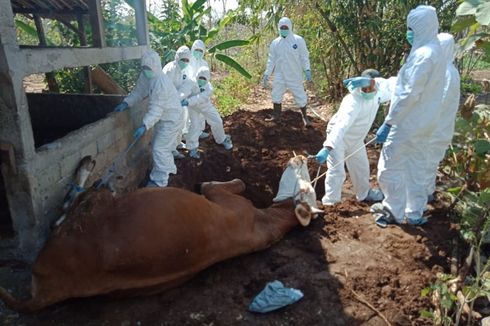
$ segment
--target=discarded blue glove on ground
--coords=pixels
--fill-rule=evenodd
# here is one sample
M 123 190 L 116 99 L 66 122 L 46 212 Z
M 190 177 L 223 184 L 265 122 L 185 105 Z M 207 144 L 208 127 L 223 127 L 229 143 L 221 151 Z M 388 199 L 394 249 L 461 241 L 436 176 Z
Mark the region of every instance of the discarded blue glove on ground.
M 285 306 L 296 302 L 303 297 L 303 293 L 299 290 L 291 288 L 286 288 L 281 282 L 276 280 L 268 283 L 264 289 L 257 295 L 249 306 L 249 310 L 253 312 L 257 312 L 264 313 L 272 311 L 281 308 Z

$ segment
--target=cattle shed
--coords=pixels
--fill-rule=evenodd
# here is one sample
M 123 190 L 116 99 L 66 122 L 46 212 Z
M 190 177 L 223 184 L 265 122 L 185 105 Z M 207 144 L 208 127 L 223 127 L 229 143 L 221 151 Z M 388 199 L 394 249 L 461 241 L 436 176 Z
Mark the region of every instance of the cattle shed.
M 132 143 L 132 131 L 140 125 L 145 108 L 144 104 L 121 113 L 112 113 L 113 107 L 122 100 L 123 94 L 116 95 L 108 91 L 103 94 L 92 94 L 91 76 L 94 67 L 100 64 L 139 59 L 148 46 L 148 33 L 145 0 L 127 1 L 134 10 L 136 35 L 133 46 L 107 47 L 101 0 L 0 0 L 0 151 L 1 157 L 0 198 L 0 248 L 9 255 L 28 261 L 33 259 L 50 233 L 52 224 L 60 215 L 63 198 L 73 180 L 76 167 L 82 158 L 90 154 L 96 161 L 96 167 L 87 184 L 91 183 L 105 174 L 112 163 Z M 150 159 L 148 143 L 152 135 L 146 135 L 120 162 L 118 168 L 125 169 L 117 179 L 118 187 L 129 189 L 138 185 L 149 167 Z M 42 22 L 46 19 L 57 20 L 77 31 L 80 38 L 80 47 L 50 46 L 46 41 Z M 62 69 L 84 67 L 86 90 L 83 94 L 61 94 L 57 91 L 53 72 Z M 26 46 L 19 44 L 16 32 L 16 19 L 20 15 L 35 22 L 39 44 Z M 49 86 L 49 92 L 35 93 L 26 92 L 23 81 L 26 77 L 34 74 L 43 74 Z M 88 39 L 83 31 L 89 28 L 91 32 Z

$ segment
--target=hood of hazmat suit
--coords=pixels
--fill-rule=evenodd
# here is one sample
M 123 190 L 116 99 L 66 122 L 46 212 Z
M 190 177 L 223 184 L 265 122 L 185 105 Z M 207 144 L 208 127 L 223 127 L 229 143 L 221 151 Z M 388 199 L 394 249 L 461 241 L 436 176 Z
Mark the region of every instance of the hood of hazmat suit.
M 279 20 L 278 29 L 285 24 L 289 29 L 289 34 L 284 38 L 280 36 L 273 40 L 270 44 L 268 61 L 265 75 L 270 76 L 274 73 L 274 83 L 285 83 L 287 87 L 302 86 L 303 80 L 303 72 L 310 69 L 309 53 L 303 38 L 293 33 L 293 29 L 291 19 L 284 17 Z
M 437 36 L 438 28 L 438 21 L 435 9 L 430 6 L 421 5 L 409 12 L 406 25 L 414 31 L 414 42 L 406 63 L 401 68 L 397 77 L 397 81 L 388 116 L 384 120 L 389 124 L 394 125 L 402 137 L 425 137 L 431 134 L 437 120 L 438 109 L 443 93 L 446 62 L 441 60 L 442 52 Z
M 185 71 L 191 80 L 196 81 L 197 79 L 197 72 L 200 67 L 210 67 L 204 58 L 198 59 L 197 59 L 192 55 L 188 66 Z M 191 49 L 191 53 L 192 53 L 197 49 L 202 50 L 204 55 L 206 50 L 205 43 L 201 40 L 196 40 L 193 44 Z
M 177 120 L 181 114 L 180 104 L 176 90 L 172 83 L 166 77 L 162 72 L 161 63 L 158 53 L 153 50 L 148 50 L 143 55 L 141 59 L 141 67 L 146 66 L 150 68 L 154 73 L 154 77 L 148 80 L 141 72 L 135 87 L 130 94 L 123 100 L 128 103 L 130 107 L 140 102 L 146 97 L 148 97 L 148 111 L 143 118 L 143 122 L 148 130 L 151 128 L 160 120 Z

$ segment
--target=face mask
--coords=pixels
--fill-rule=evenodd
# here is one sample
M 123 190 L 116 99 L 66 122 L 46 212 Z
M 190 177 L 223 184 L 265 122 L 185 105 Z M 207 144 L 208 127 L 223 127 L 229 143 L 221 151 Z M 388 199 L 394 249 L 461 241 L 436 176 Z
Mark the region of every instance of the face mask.
M 414 34 L 414 32 L 410 30 L 409 29 L 406 33 L 406 37 L 407 41 L 411 46 L 413 44 Z
M 282 30 L 281 28 L 280 32 L 280 36 L 284 38 L 286 38 L 289 34 L 289 30 Z
M 361 90 L 361 95 L 363 98 L 363 99 L 367 100 L 371 100 L 375 97 L 376 93 L 374 90 L 374 92 L 366 93 L 362 91 Z
M 155 76 L 153 71 L 152 70 L 148 70 L 146 69 L 142 71 L 144 72 L 143 73 L 146 78 L 151 79 L 155 77 L 153 76 Z
M 202 59 L 204 54 L 202 53 L 204 52 L 197 51 L 193 51 L 193 55 L 195 59 L 199 60 Z
M 179 59 L 178 64 L 181 70 L 182 68 L 182 70 L 185 69 L 187 67 L 188 63 L 181 60 L 180 61 Z
M 206 85 L 207 81 L 202 79 L 198 79 L 197 84 L 198 82 L 199 87 L 204 87 Z

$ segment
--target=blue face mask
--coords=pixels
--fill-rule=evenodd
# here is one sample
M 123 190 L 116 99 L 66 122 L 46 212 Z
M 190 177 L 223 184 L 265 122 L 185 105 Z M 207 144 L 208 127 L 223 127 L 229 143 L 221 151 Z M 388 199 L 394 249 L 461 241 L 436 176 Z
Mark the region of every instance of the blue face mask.
M 144 69 L 143 72 L 144 76 L 149 79 L 155 78 L 153 77 L 155 76 L 153 71 L 151 70 Z
M 367 100 L 371 100 L 375 97 L 376 93 L 374 90 L 374 92 L 366 93 L 362 91 L 361 90 L 361 95 L 363 98 L 363 99 Z
M 284 38 L 286 38 L 289 34 L 289 30 L 286 30 L 280 29 L 280 36 Z
M 411 45 L 413 44 L 414 36 L 414 32 L 412 30 L 408 30 L 406 33 L 406 38 L 408 43 Z
M 207 81 L 208 80 L 198 79 L 197 84 L 198 82 L 199 87 L 204 87 L 206 85 Z
M 180 61 L 179 59 L 178 64 L 181 70 L 184 70 L 188 65 L 188 63 L 181 60 Z
M 202 53 L 204 52 L 198 51 L 193 51 L 193 53 L 192 53 L 195 59 L 199 60 L 202 59 L 204 54 Z

